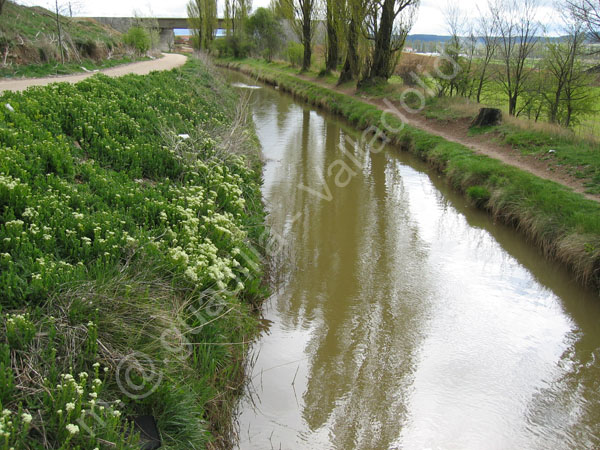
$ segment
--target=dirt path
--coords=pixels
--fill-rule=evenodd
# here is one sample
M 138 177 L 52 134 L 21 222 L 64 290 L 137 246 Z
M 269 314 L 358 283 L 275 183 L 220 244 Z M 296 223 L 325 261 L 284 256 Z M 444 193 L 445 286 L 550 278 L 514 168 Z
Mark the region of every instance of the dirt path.
M 534 155 L 524 155 L 509 146 L 494 142 L 492 136 L 486 135 L 468 136 L 469 120 L 447 121 L 430 120 L 418 113 L 405 113 L 400 106 L 396 106 L 402 115 L 400 119 L 410 126 L 421 129 L 429 133 L 440 136 L 449 141 L 463 145 L 477 153 L 486 155 L 523 170 L 530 172 L 539 177 L 556 182 L 568 187 L 592 200 L 600 202 L 600 195 L 586 193 L 583 181 L 571 175 L 562 167 L 556 164 L 553 158 L 540 159 Z M 356 88 L 341 87 L 335 87 L 319 79 L 304 75 L 298 75 L 303 79 L 320 85 L 325 88 L 356 97 Z M 379 109 L 394 112 L 382 99 L 372 99 L 360 96 L 360 100 L 378 107 Z
M 129 74 L 135 74 L 144 75 L 154 71 L 169 70 L 183 65 L 187 61 L 187 56 L 176 54 L 164 54 L 161 58 L 153 60 L 126 64 L 103 70 L 100 73 L 113 77 L 117 77 Z M 0 81 L 0 91 L 10 90 L 11 91 L 21 91 L 26 89 L 31 86 L 43 86 L 51 83 L 60 82 L 68 82 L 75 83 L 94 75 L 99 72 L 91 72 L 87 73 L 40 78 L 27 78 L 12 80 Z

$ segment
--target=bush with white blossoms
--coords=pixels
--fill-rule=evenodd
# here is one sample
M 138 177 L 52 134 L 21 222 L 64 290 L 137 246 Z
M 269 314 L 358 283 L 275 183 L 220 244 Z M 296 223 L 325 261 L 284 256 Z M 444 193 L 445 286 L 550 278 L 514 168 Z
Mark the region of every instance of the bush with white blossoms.
M 112 78 L 99 75 L 76 84 L 58 83 L 17 93 L 3 92 L 0 103 L 10 103 L 13 109 L 0 108 L 0 323 L 0 420 L 0 448 L 140 448 L 125 418 L 150 412 L 156 416 L 167 446 L 186 448 L 187 442 L 208 442 L 209 431 L 214 399 L 233 395 L 232 380 L 239 380 L 245 347 L 234 343 L 247 341 L 256 321 L 249 312 L 265 294 L 260 266 L 261 257 L 254 248 L 264 230 L 260 167 L 255 143 L 242 140 L 240 154 L 225 153 L 224 136 L 229 136 L 237 97 L 197 61 L 174 71 Z M 160 374 L 161 385 L 154 387 L 141 375 L 137 378 L 149 395 L 138 401 L 118 386 L 117 368 L 127 356 L 144 352 Z M 177 358 L 160 343 L 163 336 L 176 336 Z M 201 315 L 208 311 L 217 311 L 219 321 Z M 190 139 L 177 139 L 178 134 L 188 134 Z M 215 291 L 218 302 L 209 301 Z
M 235 264 L 228 251 L 237 246 L 243 247 L 247 215 L 246 196 L 255 197 L 258 184 L 257 171 L 249 168 L 245 157 L 234 155 L 223 158 L 218 151 L 219 142 L 201 129 L 206 126 L 212 128 L 225 127 L 229 120 L 222 107 L 202 96 L 188 94 L 193 87 L 188 81 L 175 81 L 174 73 L 157 73 L 145 77 L 131 76 L 116 80 L 100 76 L 75 84 L 60 84 L 19 93 L 5 93 L 2 101 L 9 101 L 16 112 L 0 109 L 0 120 L 8 126 L 0 127 L 0 255 L 0 287 L 5 305 L 17 306 L 23 303 L 42 302 L 57 285 L 83 280 L 127 260 L 131 254 L 151 241 L 158 240 L 160 250 L 166 254 L 173 248 L 182 248 L 191 257 L 185 266 L 174 260 L 174 268 L 187 280 L 223 286 L 231 279 L 228 273 L 221 277 L 224 266 L 234 271 Z M 185 158 L 168 146 L 160 129 L 186 131 L 193 137 L 183 143 Z M 219 254 L 208 251 L 211 243 L 217 245 Z M 220 269 L 208 273 L 207 268 L 213 263 Z
M 8 343 L 12 348 L 19 349 L 25 348 L 32 340 L 36 333 L 35 324 L 30 319 L 29 314 L 7 314 L 5 318 L 6 336 Z
M 28 443 L 27 438 L 31 425 L 32 420 L 32 416 L 30 413 L 21 411 L 21 410 L 14 412 L 8 409 L 3 409 L 0 415 L 0 449 L 12 449 L 27 448 Z

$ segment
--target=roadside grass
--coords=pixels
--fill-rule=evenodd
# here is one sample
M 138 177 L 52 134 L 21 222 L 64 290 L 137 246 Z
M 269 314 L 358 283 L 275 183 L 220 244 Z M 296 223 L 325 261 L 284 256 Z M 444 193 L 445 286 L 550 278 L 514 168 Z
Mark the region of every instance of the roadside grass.
M 558 260 L 571 269 L 583 284 L 600 288 L 600 205 L 561 185 L 541 178 L 483 155 L 478 155 L 462 145 L 446 141 L 442 138 L 402 124 L 395 116 L 387 116 L 382 120 L 382 111 L 353 97 L 336 92 L 272 67 L 268 67 L 254 60 L 234 61 L 221 62 L 224 66 L 243 71 L 311 103 L 346 118 L 350 123 L 359 128 L 401 129 L 401 131 L 386 134 L 388 138 L 403 149 L 412 152 L 445 174 L 450 182 L 458 191 L 463 192 L 479 206 L 487 210 L 499 220 L 513 226 L 539 247 L 547 258 Z
M 96 61 L 92 59 L 84 59 L 80 62 L 71 62 L 63 64 L 55 62 L 40 64 L 17 65 L 5 67 L 0 67 L 0 78 L 33 78 L 60 75 L 65 75 L 84 72 L 83 67 L 88 71 L 99 70 L 140 61 L 148 60 L 148 58 L 140 58 L 128 56 L 124 56 L 119 58 Z
M 192 59 L 183 67 L 172 71 L 112 78 L 100 74 L 76 84 L 58 83 L 2 95 L 0 115 L 0 329 L 0 401 L 4 448 L 140 448 L 138 432 L 132 429 L 131 418 L 142 414 L 155 416 L 164 448 L 195 449 L 225 447 L 232 437 L 231 408 L 242 387 L 247 346 L 258 325 L 254 311 L 267 293 L 263 280 L 264 214 L 260 190 L 261 176 L 259 150 L 245 111 L 238 108 L 238 96 L 205 64 Z

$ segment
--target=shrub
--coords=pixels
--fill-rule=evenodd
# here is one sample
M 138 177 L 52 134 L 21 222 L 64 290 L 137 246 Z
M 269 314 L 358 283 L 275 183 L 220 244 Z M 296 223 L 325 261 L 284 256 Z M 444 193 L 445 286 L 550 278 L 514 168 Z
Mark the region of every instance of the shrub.
M 151 40 L 150 36 L 147 31 L 143 28 L 138 26 L 134 26 L 128 30 L 128 32 L 124 35 L 123 40 L 125 44 L 131 47 L 140 54 L 146 53 L 150 48 L 151 44 Z
M 216 40 L 214 45 L 219 54 L 220 57 L 225 57 L 244 58 L 248 56 L 252 48 L 252 44 L 248 38 L 248 37 L 242 34 L 236 34 L 234 35 L 230 35 L 223 39 Z
M 304 48 L 302 44 L 295 42 L 289 42 L 286 53 L 288 60 L 292 65 L 297 67 L 301 66 L 303 60 Z
M 280 49 L 282 42 L 281 38 L 282 30 L 279 22 L 272 11 L 266 8 L 259 8 L 248 18 L 247 25 L 247 30 L 253 41 L 257 50 L 265 60 L 270 61 Z
M 101 46 L 93 40 L 89 39 L 85 40 L 75 41 L 75 45 L 78 51 L 82 56 L 86 58 L 90 58 L 98 60 L 102 58 L 103 54 Z

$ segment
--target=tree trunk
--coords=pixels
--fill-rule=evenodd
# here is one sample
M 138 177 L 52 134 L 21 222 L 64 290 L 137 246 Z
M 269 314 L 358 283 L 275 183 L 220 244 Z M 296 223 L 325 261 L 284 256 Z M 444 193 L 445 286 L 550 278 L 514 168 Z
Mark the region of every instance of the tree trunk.
M 567 106 L 567 111 L 564 123 L 564 126 L 568 128 L 570 126 L 573 108 L 572 107 L 570 101 L 569 102 Z
M 358 27 L 354 18 L 351 18 L 348 29 L 347 46 L 347 50 L 346 59 L 337 84 L 341 84 L 355 79 L 358 75 L 359 58 L 358 53 Z
M 64 64 L 64 54 L 62 40 L 62 33 L 60 21 L 60 17 L 58 4 L 58 0 L 55 1 L 56 11 L 56 19 L 58 36 L 59 44 L 59 48 L 61 59 L 61 63 Z
M 304 51 L 303 60 L 301 71 L 303 72 L 309 70 L 311 63 L 311 12 L 311 1 L 307 0 L 303 1 L 302 15 L 303 13 L 302 34 L 302 38 L 304 47 Z
M 484 79 L 484 74 L 483 72 L 479 80 L 479 83 L 476 96 L 476 102 L 479 103 L 480 103 L 480 101 L 482 90 Z
M 502 118 L 502 113 L 500 109 L 494 108 L 480 108 L 478 115 L 473 121 L 470 126 L 472 127 L 495 126 L 501 122 Z
M 558 89 L 556 93 L 555 92 L 555 97 L 554 102 L 550 105 L 549 112 L 549 122 L 552 123 L 556 123 L 558 112 L 558 108 L 560 100 L 560 93 L 561 89 Z
M 509 97 L 509 115 L 514 116 L 516 115 L 517 101 L 518 98 L 516 93 Z
M 542 102 L 539 102 L 538 109 L 537 107 L 535 118 L 535 122 L 538 122 L 542 110 L 543 104 Z
M 390 65 L 392 56 L 391 41 L 393 29 L 395 0 L 384 0 L 379 26 L 375 38 L 375 46 L 372 64 L 367 78 L 373 81 L 378 79 L 387 80 L 389 76 Z
M 327 0 L 327 47 L 326 70 L 329 72 L 337 68 L 338 60 L 338 41 L 337 30 L 335 26 L 333 3 L 336 0 Z

